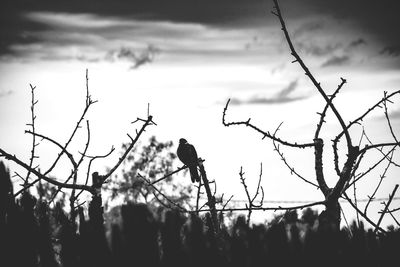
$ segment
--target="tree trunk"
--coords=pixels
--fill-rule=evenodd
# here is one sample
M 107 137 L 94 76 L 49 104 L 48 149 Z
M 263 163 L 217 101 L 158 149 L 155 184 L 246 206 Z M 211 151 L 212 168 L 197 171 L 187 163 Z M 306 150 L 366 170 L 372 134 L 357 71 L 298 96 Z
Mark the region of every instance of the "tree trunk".
M 337 199 L 333 201 L 328 201 L 325 206 L 325 210 L 321 212 L 321 213 L 318 218 L 318 230 L 323 232 L 330 231 L 340 231 L 341 211 L 340 205 Z

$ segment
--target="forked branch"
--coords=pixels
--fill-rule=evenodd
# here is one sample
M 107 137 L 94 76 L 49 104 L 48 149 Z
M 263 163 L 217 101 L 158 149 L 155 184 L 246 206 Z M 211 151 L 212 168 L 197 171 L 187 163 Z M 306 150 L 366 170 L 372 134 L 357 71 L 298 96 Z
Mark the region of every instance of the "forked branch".
M 321 95 L 324 99 L 326 103 L 331 109 L 337 118 L 346 137 L 348 150 L 349 154 L 352 146 L 352 142 L 350 136 L 343 119 L 341 115 L 325 92 L 320 83 L 314 77 L 296 51 L 293 45 L 290 37 L 284 20 L 277 0 L 273 0 L 275 5 L 276 12 L 271 12 L 277 16 L 280 22 L 282 28 L 281 28 L 284 33 L 286 40 L 291 51 L 292 56 L 296 59 L 294 62 L 298 62 L 301 67 L 305 72 L 305 74 L 311 81 Z

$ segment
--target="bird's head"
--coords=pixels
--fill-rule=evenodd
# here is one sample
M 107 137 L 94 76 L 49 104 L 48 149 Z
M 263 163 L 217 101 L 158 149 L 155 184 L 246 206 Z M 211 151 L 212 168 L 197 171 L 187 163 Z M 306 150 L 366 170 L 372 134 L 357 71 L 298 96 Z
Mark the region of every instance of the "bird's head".
M 187 140 L 183 138 L 180 138 L 179 141 L 180 144 L 186 144 L 187 142 Z

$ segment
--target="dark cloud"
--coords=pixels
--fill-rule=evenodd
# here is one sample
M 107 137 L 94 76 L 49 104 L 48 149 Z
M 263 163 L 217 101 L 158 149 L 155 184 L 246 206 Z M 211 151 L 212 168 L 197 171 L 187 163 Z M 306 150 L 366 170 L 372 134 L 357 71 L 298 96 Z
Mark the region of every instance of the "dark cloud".
M 300 53 L 304 53 L 310 55 L 321 57 L 322 56 L 328 56 L 330 55 L 339 49 L 343 47 L 344 46 L 340 43 L 330 44 L 325 44 L 325 45 L 310 41 L 300 42 L 302 41 L 298 41 L 294 43 Z
M 341 66 L 346 64 L 350 62 L 350 57 L 345 55 L 343 56 L 334 56 L 330 58 L 321 65 L 321 67 Z
M 297 38 L 301 37 L 306 34 L 308 35 L 309 34 L 323 29 L 324 25 L 324 23 L 320 21 L 310 21 L 312 22 L 308 22 L 301 25 L 299 27 L 295 29 L 292 35 L 292 38 Z
M 57 1 L 51 0 L 3 0 L 0 11 L 0 55 L 9 54 L 13 54 L 12 45 L 17 44 L 21 45 L 41 42 L 38 33 L 52 28 L 52 26 L 42 22 L 33 21 L 25 15 L 32 12 L 45 12 L 75 14 L 92 14 L 102 16 L 109 16 L 134 19 L 153 20 L 160 20 L 178 22 L 192 22 L 222 25 L 236 21 L 245 21 L 253 16 L 259 17 L 268 7 L 263 0 L 249 0 L 245 1 L 235 0 L 218 0 L 220 1 L 206 0 L 201 1 L 193 0 L 80 0 Z M 84 23 L 80 27 L 85 27 Z
M 41 31 L 51 29 L 52 25 L 32 21 L 24 15 L 30 12 L 58 12 L 72 14 L 92 14 L 102 16 L 109 16 L 156 21 L 190 22 L 236 29 L 243 27 L 253 27 L 255 22 L 259 25 L 271 25 L 278 26 L 276 18 L 268 12 L 272 9 L 272 0 L 161 0 L 70 0 L 66 1 L 44 0 L 3 0 L 0 12 L 0 55 L 14 53 L 10 48 L 14 44 L 29 44 L 41 41 L 37 34 Z M 349 21 L 375 36 L 381 41 L 382 47 L 386 47 L 400 42 L 397 26 L 400 25 L 400 17 L 397 12 L 400 8 L 400 1 L 396 0 L 364 1 L 358 0 L 287 0 L 280 2 L 288 26 L 293 18 L 305 18 L 316 15 L 336 18 Z M 323 25 L 319 22 L 312 22 L 297 29 L 295 35 L 320 30 Z M 320 54 L 328 52 L 329 48 L 317 49 L 311 47 L 312 53 Z
M 365 40 L 362 38 L 358 38 L 360 39 L 357 39 L 351 42 L 349 42 L 351 43 L 347 46 L 351 48 L 357 47 L 362 45 L 366 45 L 367 44 Z
M 387 55 L 395 57 L 400 56 L 400 43 L 399 45 L 395 45 L 389 46 L 384 47 L 380 52 L 380 54 L 385 55 Z
M 156 54 L 160 53 L 161 50 L 153 45 L 148 45 L 146 49 L 144 49 L 141 51 L 134 51 L 133 49 L 125 47 L 121 47 L 121 48 L 117 50 L 113 50 L 108 52 L 105 58 L 108 60 L 113 62 L 123 60 L 127 61 L 131 64 L 130 69 L 136 69 L 141 66 L 145 64 L 150 63 L 155 59 Z
M 298 84 L 298 80 L 295 80 L 291 82 L 290 81 L 289 85 L 282 89 L 277 95 L 277 99 L 282 99 L 287 98 L 290 93 L 291 93 L 297 88 Z
M 380 41 L 383 46 L 388 46 L 394 43 L 400 43 L 400 36 L 398 33 L 398 27 L 400 24 L 400 18 L 399 14 L 400 6 L 400 1 L 396 0 L 382 0 L 378 1 L 368 0 L 330 0 L 326 1 L 314 0 L 306 0 L 307 5 L 313 8 L 313 12 L 317 12 L 321 14 L 329 14 L 340 20 L 352 22 L 355 25 L 364 31 L 372 35 Z
M 274 96 L 270 97 L 254 96 L 247 100 L 242 100 L 235 98 L 231 99 L 230 103 L 234 105 L 249 104 L 281 104 L 288 103 L 304 99 L 307 97 L 305 96 L 292 96 L 291 94 L 298 86 L 298 80 L 293 80 L 295 81 L 290 82 L 287 86 L 283 88 Z

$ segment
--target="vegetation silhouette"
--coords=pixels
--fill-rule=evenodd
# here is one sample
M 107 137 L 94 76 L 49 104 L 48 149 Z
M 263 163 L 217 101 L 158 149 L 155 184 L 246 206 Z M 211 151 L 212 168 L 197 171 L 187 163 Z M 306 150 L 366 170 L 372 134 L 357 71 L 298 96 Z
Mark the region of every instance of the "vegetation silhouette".
M 85 216 L 83 206 L 79 208 L 79 222 L 76 228 L 59 204 L 50 209 L 46 202 L 37 200 L 27 190 L 17 201 L 13 196 L 9 172 L 0 161 L 1 207 L 0 211 L 1 255 L 2 263 L 8 263 L 8 266 L 35 266 L 40 267 L 75 266 L 147 266 L 151 267 L 178 266 L 295 266 L 335 266 L 339 265 L 344 266 L 388 266 L 397 259 L 397 250 L 400 245 L 400 229 L 389 228 L 385 234 L 377 233 L 354 222 L 350 229 L 344 228 L 335 232 L 320 231 L 315 225 L 316 212 L 307 208 L 300 218 L 295 211 L 280 215 L 267 224 L 254 224 L 250 226 L 246 221 L 245 216 L 238 216 L 230 226 L 223 225 L 217 239 L 211 233 L 207 222 L 208 216 L 199 216 L 195 213 L 186 215 L 177 210 L 165 209 L 161 217 L 144 204 L 126 203 L 120 209 L 121 214 L 120 221 L 116 221 L 106 229 L 100 196 L 93 196 L 88 209 L 88 216 Z M 105 235 L 107 231 L 111 232 L 110 236 Z

